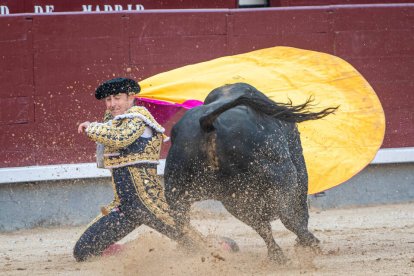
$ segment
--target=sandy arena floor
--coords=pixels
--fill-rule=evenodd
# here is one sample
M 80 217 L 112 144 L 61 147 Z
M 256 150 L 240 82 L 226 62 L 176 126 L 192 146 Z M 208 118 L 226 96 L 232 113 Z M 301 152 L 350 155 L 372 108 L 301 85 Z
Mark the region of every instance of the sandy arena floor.
M 126 244 L 123 251 L 114 256 L 100 258 L 83 263 L 76 263 L 72 256 L 72 248 L 83 227 L 75 227 L 27 230 L 0 234 L 0 275 L 167 275 L 325 275 L 414 275 L 414 203 L 410 204 L 322 211 L 312 210 L 310 216 L 310 228 L 321 241 L 321 252 L 315 256 L 312 252 L 295 250 L 294 243 L 295 236 L 283 227 L 279 221 L 272 223 L 274 237 L 290 260 L 287 265 L 278 266 L 266 261 L 266 249 L 264 243 L 254 231 L 229 215 L 195 213 L 193 223 L 202 233 L 227 236 L 236 240 L 242 250 L 237 253 L 222 252 L 218 249 L 210 248 L 203 252 L 184 252 L 177 249 L 175 243 L 145 227 L 139 228 L 121 242 Z

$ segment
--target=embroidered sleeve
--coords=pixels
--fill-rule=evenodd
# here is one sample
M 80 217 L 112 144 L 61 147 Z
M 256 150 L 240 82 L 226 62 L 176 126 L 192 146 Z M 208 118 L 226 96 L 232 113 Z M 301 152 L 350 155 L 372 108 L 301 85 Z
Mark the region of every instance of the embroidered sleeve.
M 114 149 L 118 149 L 123 148 L 131 144 L 143 134 L 146 126 L 144 122 L 139 118 L 125 118 L 121 119 L 115 119 L 104 123 L 100 123 L 94 122 L 90 124 L 86 131 L 89 138 L 96 142 L 97 142 Z

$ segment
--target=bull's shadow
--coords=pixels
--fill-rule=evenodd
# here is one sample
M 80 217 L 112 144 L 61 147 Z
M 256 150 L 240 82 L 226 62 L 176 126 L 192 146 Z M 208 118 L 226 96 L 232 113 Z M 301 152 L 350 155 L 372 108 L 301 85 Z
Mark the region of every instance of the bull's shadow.
M 308 229 L 308 210 L 307 203 L 308 177 L 299 134 L 296 123 L 322 118 L 334 112 L 336 108 L 328 108 L 316 113 L 308 110 L 309 100 L 301 105 L 284 104 L 276 103 L 252 86 L 244 83 L 236 83 L 216 88 L 206 97 L 204 105 L 189 110 L 172 129 L 171 139 L 172 144 L 166 160 L 165 173 L 165 193 L 177 225 L 185 238 L 190 222 L 189 211 L 192 203 L 202 200 L 213 199 L 220 201 L 231 214 L 254 229 L 264 240 L 268 249 L 268 258 L 282 264 L 286 260 L 281 249 L 273 239 L 270 221 L 279 218 L 287 229 L 296 234 L 298 244 L 304 246 L 315 246 L 320 242 Z

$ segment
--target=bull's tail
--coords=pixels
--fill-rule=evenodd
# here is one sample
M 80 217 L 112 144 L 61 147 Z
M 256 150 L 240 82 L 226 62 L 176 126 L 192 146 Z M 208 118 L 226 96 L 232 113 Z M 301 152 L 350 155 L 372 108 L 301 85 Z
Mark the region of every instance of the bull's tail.
M 260 97 L 256 97 L 250 94 L 251 95 L 242 95 L 234 99 L 224 102 L 220 101 L 216 103 L 210 103 L 211 107 L 201 116 L 199 120 L 201 128 L 206 132 L 213 131 L 214 129 L 213 123 L 219 115 L 228 110 L 239 105 L 246 105 L 257 111 L 284 121 L 297 123 L 309 120 L 315 120 L 320 119 L 336 111 L 339 106 L 326 108 L 318 112 L 312 112 L 308 110 L 314 98 L 309 98 L 305 103 L 298 105 L 292 105 L 292 102 L 286 103 L 278 103 L 273 101 L 268 98 Z

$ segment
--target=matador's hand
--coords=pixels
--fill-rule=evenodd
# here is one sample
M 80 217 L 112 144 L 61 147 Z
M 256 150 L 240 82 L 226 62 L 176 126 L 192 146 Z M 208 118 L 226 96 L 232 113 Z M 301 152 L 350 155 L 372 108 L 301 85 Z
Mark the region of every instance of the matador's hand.
M 85 132 L 85 131 L 88 127 L 90 124 L 90 122 L 88 121 L 86 121 L 84 122 L 80 124 L 79 123 L 78 129 L 78 133 L 82 133 Z

